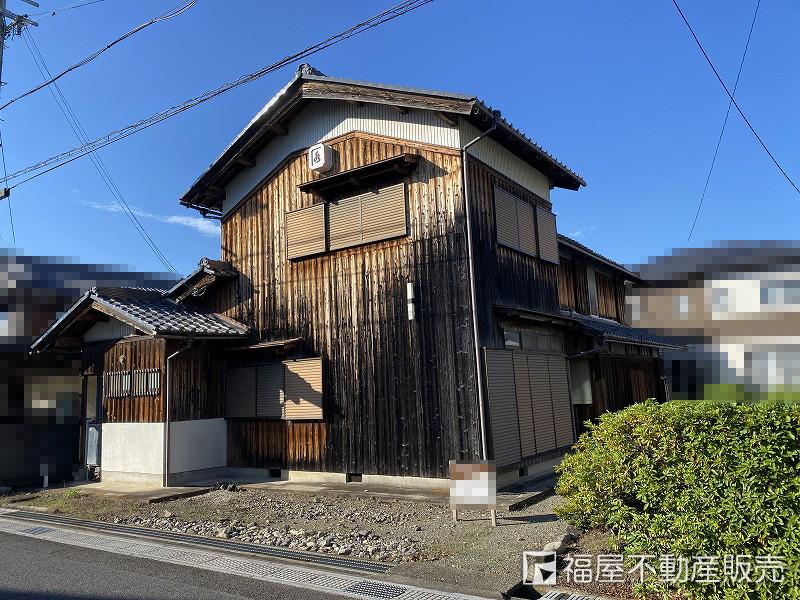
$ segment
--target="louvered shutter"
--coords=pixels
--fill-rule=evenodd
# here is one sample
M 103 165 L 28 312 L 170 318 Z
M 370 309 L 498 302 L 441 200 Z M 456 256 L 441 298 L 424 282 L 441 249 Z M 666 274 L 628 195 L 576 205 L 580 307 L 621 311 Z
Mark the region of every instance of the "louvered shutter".
M 284 365 L 279 362 L 256 367 L 256 416 L 266 418 L 280 419 L 282 416 L 282 407 L 284 399 Z
M 323 389 L 322 366 L 321 358 L 308 359 L 285 362 L 285 400 L 283 408 L 283 418 L 287 420 L 314 420 L 323 418 Z
M 287 255 L 289 260 L 326 252 L 325 204 L 319 204 L 303 209 L 286 213 L 286 233 Z
M 519 230 L 517 216 L 517 198 L 498 187 L 494 187 L 495 205 L 495 213 L 497 240 L 499 244 L 516 249 L 520 249 L 520 243 Z
M 537 215 L 537 227 L 539 242 L 539 254 L 542 259 L 556 264 L 559 262 L 558 245 L 556 225 L 556 216 L 548 210 L 537 207 L 536 211 Z
M 521 460 L 520 440 L 518 422 L 519 418 L 517 405 L 513 358 L 513 352 L 498 350 L 486 350 L 485 355 L 489 408 L 494 455 L 494 459 L 498 467 L 513 464 Z
M 553 410 L 553 415 L 557 448 L 567 446 L 574 442 L 573 425 L 573 416 L 570 398 L 566 359 L 559 356 L 550 356 L 547 358 Z
M 534 421 L 527 356 L 521 353 L 513 353 L 514 370 L 519 426 L 520 444 L 522 457 L 529 457 L 536 453 Z
M 537 241 L 536 237 L 535 212 L 534 206 L 530 203 L 522 199 L 517 199 L 517 215 L 520 245 L 519 249 L 524 252 L 533 256 L 537 255 Z
M 256 413 L 256 371 L 254 367 L 245 367 L 241 368 L 229 368 L 226 372 L 226 417 L 232 418 L 241 417 L 254 417 Z
M 361 212 L 362 243 L 372 242 L 395 237 L 406 235 L 407 231 L 407 222 L 405 192 L 404 182 L 361 195 L 362 206 Z
M 529 355 L 528 360 L 528 372 L 530 380 L 530 385 L 534 419 L 534 428 L 536 437 L 537 453 L 543 453 L 557 448 L 553 420 L 553 409 L 549 377 L 548 357 L 544 355 Z

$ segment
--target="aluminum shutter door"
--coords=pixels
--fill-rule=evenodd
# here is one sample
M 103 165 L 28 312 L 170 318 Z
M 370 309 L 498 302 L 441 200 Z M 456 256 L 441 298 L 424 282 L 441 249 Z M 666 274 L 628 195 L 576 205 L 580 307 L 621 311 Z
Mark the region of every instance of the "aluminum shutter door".
M 394 185 L 382 188 L 375 192 L 361 194 L 361 242 L 365 243 L 407 235 L 407 221 L 405 183 L 399 183 Z
M 322 364 L 321 358 L 285 361 L 285 402 L 283 408 L 283 418 L 287 420 L 314 420 L 323 418 L 322 401 L 323 401 Z
M 574 442 L 573 427 L 573 415 L 569 391 L 569 387 L 566 358 L 559 356 L 548 356 L 548 366 L 553 409 L 553 414 L 555 429 L 556 443 L 558 447 L 568 446 Z
M 328 210 L 329 230 L 329 245 L 331 251 L 361 244 L 361 210 L 362 194 L 360 194 L 331 203 Z
M 556 449 L 556 444 L 549 374 L 548 357 L 544 355 L 528 355 L 528 370 L 529 374 L 537 452 L 541 453 Z
M 510 247 L 514 249 L 520 249 L 520 244 L 519 231 L 517 213 L 517 198 L 500 188 L 496 187 L 494 189 L 496 231 L 498 244 Z
M 256 408 L 255 406 L 256 394 L 256 371 L 254 367 L 246 367 L 242 368 L 231 368 L 226 370 L 226 417 L 232 418 L 241 417 L 254 417 Z
M 489 408 L 494 455 L 494 459 L 498 467 L 509 465 L 521 461 L 521 456 L 515 381 L 514 375 L 513 352 L 498 350 L 485 350 L 485 357 Z
M 325 204 L 318 204 L 307 208 L 287 213 L 286 218 L 286 233 L 287 255 L 289 260 L 326 252 Z
M 558 245 L 556 226 L 556 216 L 548 210 L 537 207 L 536 211 L 537 225 L 537 229 L 539 241 L 539 254 L 542 259 L 556 264 L 559 262 Z
M 280 419 L 282 416 L 284 396 L 284 367 L 283 363 L 278 362 L 259 366 L 256 369 L 256 416 L 266 418 Z
M 513 360 L 518 416 L 521 453 L 523 457 L 533 456 L 536 452 L 534 423 L 527 355 L 514 352 Z

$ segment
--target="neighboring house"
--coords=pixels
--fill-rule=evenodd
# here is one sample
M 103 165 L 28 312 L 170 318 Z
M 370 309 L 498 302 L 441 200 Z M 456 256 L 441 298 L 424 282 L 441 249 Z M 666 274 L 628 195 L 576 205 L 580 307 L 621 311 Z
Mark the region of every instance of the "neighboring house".
M 632 284 L 643 284 L 638 276 L 623 266 L 603 256 L 580 243 L 563 235 L 559 235 L 559 298 L 563 315 L 575 321 L 578 327 L 566 330 L 566 349 L 569 359 L 572 399 L 577 431 L 581 434 L 585 420 L 595 419 L 605 412 L 619 410 L 633 403 L 652 398 L 662 401 L 669 399 L 669 390 L 665 385 L 662 355 L 663 350 L 677 350 L 681 344 L 643 329 L 632 327 L 625 300 Z
M 633 298 L 636 323 L 670 335 L 689 345 L 691 352 L 682 356 L 668 356 L 668 362 L 675 394 L 693 398 L 702 397 L 704 386 L 710 384 L 741 384 L 754 389 L 774 389 L 779 387 L 800 385 L 800 248 L 797 243 L 776 241 L 748 242 L 733 241 L 717 244 L 709 248 L 681 249 L 668 256 L 656 258 L 640 268 L 640 274 L 648 283 L 648 287 L 637 289 Z
M 79 475 L 85 462 L 87 423 L 94 417 L 93 406 L 86 407 L 82 400 L 82 383 L 75 357 L 54 354 L 29 356 L 29 345 L 90 286 L 103 282 L 110 285 L 164 284 L 169 281 L 156 275 L 149 276 L 122 271 L 119 267 L 73 263 L 62 258 L 22 256 L 0 252 L 0 412 L 0 484 L 17 485 L 42 482 L 42 476 L 47 476 L 52 483 Z
M 583 180 L 473 96 L 326 77 L 306 65 L 257 115 L 180 199 L 181 204 L 221 221 L 221 261 L 202 260 L 199 269 L 169 291 L 96 290 L 82 300 L 33 345 L 36 352 L 68 347 L 81 352 L 87 387 L 100 390 L 104 409 L 102 469 L 105 477 L 175 483 L 236 473 L 357 481 L 386 481 L 388 476 L 445 479 L 449 460 L 495 459 L 505 480 L 524 475 L 528 466 L 559 456 L 575 439 L 563 330 L 577 325 L 560 311 L 558 277 L 559 247 L 550 189 L 580 189 Z M 521 347 L 512 350 L 506 342 L 510 328 L 520 332 Z M 523 346 L 533 333 L 536 347 Z

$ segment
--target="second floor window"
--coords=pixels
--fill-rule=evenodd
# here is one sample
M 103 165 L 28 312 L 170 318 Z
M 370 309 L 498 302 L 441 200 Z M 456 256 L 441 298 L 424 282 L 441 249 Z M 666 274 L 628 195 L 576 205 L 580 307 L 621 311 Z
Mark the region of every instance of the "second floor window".
M 730 292 L 728 288 L 713 288 L 711 296 L 712 306 L 712 311 L 715 313 L 727 313 L 730 309 Z
M 800 306 L 800 280 L 767 282 L 761 285 L 761 305 L 771 307 L 781 307 Z
M 685 295 L 681 295 L 674 298 L 674 309 L 677 317 L 681 320 L 687 320 L 689 317 L 690 309 L 689 296 Z

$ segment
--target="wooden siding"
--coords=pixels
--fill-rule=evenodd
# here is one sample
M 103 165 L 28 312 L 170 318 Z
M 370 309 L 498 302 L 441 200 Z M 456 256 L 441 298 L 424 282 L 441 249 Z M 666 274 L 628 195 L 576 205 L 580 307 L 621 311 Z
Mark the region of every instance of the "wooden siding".
M 577 305 L 576 296 L 576 287 L 574 266 L 574 262 L 569 259 L 562 258 L 559 263 L 558 272 L 558 293 L 560 305 L 565 308 L 576 309 Z
M 303 257 L 321 253 L 327 249 L 325 214 L 326 207 L 324 202 L 301 210 L 286 213 L 287 258 L 291 259 Z
M 617 291 L 614 280 L 610 277 L 599 272 L 595 272 L 595 278 L 597 287 L 598 303 L 598 311 L 599 315 L 610 319 L 621 320 L 621 316 L 618 312 Z
M 165 343 L 163 339 L 145 338 L 93 343 L 85 346 L 83 350 L 83 372 L 95 375 L 112 372 L 152 369 L 161 369 L 161 392 L 155 395 L 113 397 L 104 397 L 102 402 L 103 408 L 103 421 L 111 423 L 140 422 L 160 422 L 164 420 L 164 371 Z
M 549 210 L 551 205 L 547 201 L 514 184 L 489 167 L 470 157 L 468 164 L 468 173 L 471 201 L 473 208 L 473 232 L 475 263 L 475 280 L 479 282 L 477 292 L 478 322 L 481 345 L 492 348 L 503 348 L 502 330 L 497 326 L 493 309 L 495 305 L 512 307 L 519 309 L 557 313 L 559 309 L 557 265 L 513 249 L 498 244 L 494 205 L 495 186 L 532 204 Z
M 306 420 L 323 419 L 323 391 L 322 387 L 323 377 L 322 361 L 318 358 L 285 362 L 285 401 L 283 407 L 283 418 L 287 420 Z
M 241 276 L 215 289 L 214 309 L 251 326 L 260 340 L 303 337 L 311 353 L 322 357 L 326 366 L 323 380 L 326 408 L 325 435 L 311 434 L 301 446 L 292 446 L 290 432 L 299 431 L 285 423 L 232 431 L 232 435 L 265 436 L 283 427 L 287 448 L 283 457 L 292 468 L 358 473 L 446 477 L 449 459 L 477 459 L 480 455 L 480 436 L 471 341 L 471 326 L 458 153 L 357 134 L 329 141 L 335 151 L 332 174 L 408 152 L 420 155 L 419 165 L 406 179 L 409 238 L 400 238 L 332 252 L 300 261 L 288 262 L 285 253 L 284 213 L 311 205 L 316 199 L 296 186 L 313 178 L 304 155 L 291 158 L 222 224 L 222 259 L 230 261 Z M 276 455 L 263 449 L 267 439 L 249 439 L 241 443 L 256 450 L 245 456 L 233 453 L 232 460 Z M 406 282 L 414 282 L 417 319 L 409 323 L 406 313 Z M 306 444 L 325 444 L 310 451 Z
M 315 470 L 328 463 L 327 453 L 330 447 L 328 440 L 330 426 L 324 422 L 288 422 L 276 420 L 234 420 L 227 422 L 227 454 L 229 466 L 270 469 L 271 468 L 309 470 Z
M 179 421 L 218 418 L 224 417 L 225 382 L 224 377 L 225 364 L 221 356 L 215 351 L 213 342 L 197 339 L 189 348 L 184 350 L 170 361 L 171 421 Z M 167 356 L 186 346 L 185 340 L 166 340 L 166 354 Z

